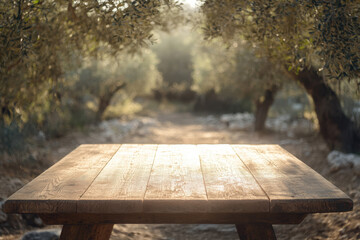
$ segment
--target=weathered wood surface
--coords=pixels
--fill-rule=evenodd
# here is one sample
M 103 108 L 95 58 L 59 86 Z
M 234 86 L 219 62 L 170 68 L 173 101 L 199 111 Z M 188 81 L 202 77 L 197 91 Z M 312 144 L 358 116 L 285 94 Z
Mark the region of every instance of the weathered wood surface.
M 150 145 L 124 144 L 120 145 L 82 145 L 9 198 L 5 205 L 5 212 L 54 214 L 69 213 L 96 214 L 115 214 L 138 213 L 145 218 L 153 214 L 187 214 L 193 213 L 214 214 L 235 213 L 240 215 L 244 213 L 303 213 L 348 211 L 352 209 L 352 201 L 341 191 L 309 167 L 277 145 Z
M 238 223 L 236 224 L 257 223 L 280 224 L 299 224 L 306 216 L 306 214 L 276 213 L 136 213 L 114 214 L 105 214 L 71 213 L 69 214 L 66 213 L 62 214 L 40 214 L 41 219 L 47 224 L 52 225 L 75 224 L 84 224 L 88 225 L 95 224 L 118 223 L 131 224 L 149 224 L 153 223 L 160 224 L 231 224 Z
M 144 212 L 208 212 L 207 201 L 207 197 L 199 159 L 198 152 L 195 145 L 159 145 L 158 148 L 145 195 L 144 200 Z
M 81 145 L 72 152 L 36 178 L 30 183 L 26 185 L 10 197 L 6 203 L 5 207 L 5 211 L 9 212 L 24 213 L 46 213 L 69 212 L 76 212 L 77 208 L 77 202 L 104 167 L 115 153 L 119 149 L 120 145 L 104 144 L 96 145 Z
M 104 168 L 78 202 L 77 212 L 98 213 L 113 213 L 136 212 L 142 212 L 142 202 L 144 197 L 152 166 L 154 161 L 157 145 L 122 145 L 118 151 Z
M 245 164 L 266 193 L 270 200 L 270 212 L 277 212 L 308 213 L 321 212 L 328 212 L 347 211 L 352 209 L 352 200 L 344 193 L 316 172 L 301 161 L 277 145 L 234 145 L 232 146 L 240 158 Z
M 233 149 L 228 145 L 199 145 L 198 147 L 200 154 L 201 165 L 209 203 L 210 211 L 219 212 L 268 212 L 269 208 L 269 201 L 267 196 L 255 180 L 242 161 L 240 161 Z

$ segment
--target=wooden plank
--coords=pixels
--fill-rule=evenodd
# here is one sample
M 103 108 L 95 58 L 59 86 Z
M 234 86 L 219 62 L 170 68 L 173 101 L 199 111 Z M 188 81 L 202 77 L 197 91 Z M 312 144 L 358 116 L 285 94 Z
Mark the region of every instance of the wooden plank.
M 269 200 L 252 175 L 247 169 L 243 162 L 239 158 L 232 148 L 227 144 L 225 145 L 198 145 L 201 163 L 210 210 L 212 212 L 269 212 Z
M 271 224 L 258 223 L 256 224 L 236 224 L 236 227 L 240 240 L 275 240 L 277 239 L 273 228 Z
M 94 181 L 78 202 L 78 212 L 93 213 L 116 213 L 141 212 L 143 207 L 142 204 L 154 159 L 157 147 L 156 145 L 123 144 L 103 170 Z
M 113 224 L 100 224 L 86 225 L 80 224 L 82 225 L 64 225 L 60 236 L 60 240 L 108 240 L 110 237 L 112 232 L 113 226 Z
M 144 202 L 144 212 L 155 212 L 159 213 L 164 212 L 207 212 L 207 198 L 202 173 L 200 167 L 200 162 L 196 146 L 194 145 L 159 145 L 145 195 Z
M 269 197 L 270 199 L 270 212 L 277 212 L 306 213 L 323 212 L 328 212 L 347 211 L 352 210 L 353 203 L 351 199 L 340 190 L 298 159 L 277 145 L 233 145 L 234 150 L 246 165 Z
M 41 219 L 47 224 L 63 225 L 64 224 L 100 224 L 107 223 L 140 224 L 217 224 L 235 224 L 258 223 L 281 224 L 300 224 L 306 216 L 305 214 L 277 213 L 137 213 L 115 214 L 94 214 L 72 213 L 66 213 L 64 214 L 40 214 Z
M 10 197 L 5 204 L 5 211 L 15 213 L 47 213 L 76 212 L 76 202 L 115 153 L 119 149 L 120 145 L 96 144 L 98 145 L 82 145 L 66 156 L 61 160 Z

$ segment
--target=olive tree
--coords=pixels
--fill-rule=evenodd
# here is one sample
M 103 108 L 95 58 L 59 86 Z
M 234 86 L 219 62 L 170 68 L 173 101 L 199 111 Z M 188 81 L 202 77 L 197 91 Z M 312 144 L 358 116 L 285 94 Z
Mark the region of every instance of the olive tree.
M 97 49 L 104 43 L 111 47 L 113 54 L 129 50 L 135 51 L 153 41 L 151 32 L 156 26 L 166 27 L 169 23 L 168 19 L 162 17 L 168 8 L 174 9 L 175 15 L 178 4 L 168 0 L 156 0 L 152 1 L 142 0 L 137 1 L 131 0 L 110 0 L 106 1 L 92 0 L 75 1 L 71 0 L 11 0 L 0 2 L 0 119 L 11 117 L 14 113 L 22 115 L 31 112 L 32 104 L 39 100 L 39 96 L 60 96 L 56 87 L 57 83 L 63 79 L 63 73 L 69 69 L 76 67 L 76 63 L 80 63 L 80 56 L 96 54 Z M 78 57 L 78 62 L 74 61 Z
M 360 152 L 360 131 L 352 121 L 344 114 L 339 100 L 336 94 L 329 85 L 329 80 L 342 81 L 356 81 L 359 87 L 360 67 L 360 3 L 355 0 L 331 0 L 327 1 L 315 0 L 300 0 L 280 1 L 262 0 L 248 1 L 224 0 L 226 1 L 204 0 L 202 10 L 205 16 L 205 34 L 207 38 L 221 37 L 226 41 L 239 38 L 244 39 L 251 43 L 253 47 L 259 49 L 275 62 L 279 62 L 288 68 L 293 79 L 297 81 L 302 85 L 313 100 L 320 127 L 320 132 L 330 149 L 340 150 L 346 152 Z
M 282 67 L 272 63 L 265 58 L 256 56 L 254 51 L 245 44 L 240 42 L 233 41 L 231 46 L 227 46 L 221 42 L 217 41 L 213 41 L 199 47 L 194 54 L 195 62 L 193 78 L 194 76 L 194 87 L 198 92 L 205 93 L 213 88 L 218 95 L 229 100 L 236 101 L 252 101 L 255 108 L 254 110 L 255 120 L 254 126 L 256 131 L 263 131 L 268 112 L 275 98 L 276 94 L 286 80 L 287 76 L 283 74 Z
M 161 82 L 161 76 L 156 67 L 158 61 L 155 55 L 149 50 L 144 50 L 136 54 L 124 54 L 117 56 L 105 55 L 100 58 L 95 59 L 93 58 L 87 60 L 83 67 L 79 71 L 77 80 L 72 88 L 74 95 L 81 95 L 78 97 L 82 97 L 88 94 L 95 98 L 97 106 L 95 117 L 95 121 L 98 122 L 102 119 L 104 113 L 114 97 L 120 90 L 125 89 L 123 92 L 127 99 L 131 99 L 138 96 L 150 93 L 153 88 Z

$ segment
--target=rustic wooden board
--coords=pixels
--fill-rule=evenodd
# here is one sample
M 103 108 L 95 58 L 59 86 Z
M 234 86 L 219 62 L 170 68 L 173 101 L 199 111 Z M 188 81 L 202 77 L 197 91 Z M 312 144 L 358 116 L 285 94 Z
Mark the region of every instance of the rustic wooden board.
M 201 165 L 205 183 L 210 211 L 217 212 L 269 212 L 269 199 L 261 188 L 257 183 L 252 175 L 247 168 L 234 151 L 229 145 L 198 145 L 200 155 Z
M 9 198 L 4 205 L 5 212 L 54 214 L 69 213 L 96 214 L 117 214 L 134 213 L 139 221 L 146 219 L 149 214 L 201 214 L 279 213 L 302 214 L 320 212 L 348 211 L 352 209 L 353 202 L 344 193 L 299 160 L 277 145 L 149 145 L 126 144 L 121 145 L 82 145 Z M 191 220 L 185 218 L 184 222 Z
M 98 145 L 81 145 L 61 160 L 14 194 L 5 202 L 5 211 L 9 212 L 28 213 L 49 213 L 76 212 L 76 205 L 77 201 L 80 197 L 90 185 L 94 179 L 108 162 L 121 145 L 100 144 Z
M 304 214 L 292 214 L 288 213 L 284 214 L 280 213 L 137 213 L 115 214 L 95 214 L 73 213 L 64 213 L 62 214 L 40 214 L 41 219 L 47 224 L 61 225 L 66 224 L 102 224 L 107 223 L 142 224 L 201 224 L 230 224 L 239 223 L 237 224 L 256 223 L 283 224 L 298 224 L 307 216 Z
M 180 212 L 206 212 L 208 208 L 207 203 L 207 198 L 197 149 L 195 145 L 159 145 L 158 148 L 145 195 L 144 202 L 144 212 L 157 212 L 161 213 Z
M 254 224 L 236 224 L 237 234 L 238 232 L 239 239 L 244 240 L 253 240 L 257 239 L 261 240 L 263 239 L 270 240 L 274 240 L 278 239 L 276 238 L 274 230 L 271 224 L 261 223 L 256 223 Z
M 352 209 L 353 204 L 350 198 L 340 190 L 298 159 L 277 145 L 232 145 L 233 148 L 240 158 L 246 165 L 270 199 L 270 212 L 277 212 L 302 213 L 327 212 L 348 211 Z
M 78 202 L 78 212 L 95 213 L 115 213 L 138 212 L 142 212 L 142 203 L 157 149 L 157 145 L 124 144 L 113 157 L 94 181 Z
M 80 225 L 64 225 L 59 240 L 108 240 L 110 237 L 112 232 L 113 226 L 113 224 L 98 224 L 90 225 L 86 224 L 82 224 Z

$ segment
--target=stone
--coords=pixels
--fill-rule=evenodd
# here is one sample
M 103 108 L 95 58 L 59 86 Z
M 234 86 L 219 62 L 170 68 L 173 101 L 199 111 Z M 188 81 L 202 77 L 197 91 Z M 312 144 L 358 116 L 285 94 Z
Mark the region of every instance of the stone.
M 220 120 L 221 122 L 226 124 L 229 128 L 231 130 L 242 130 L 250 128 L 252 128 L 254 123 L 254 118 L 253 114 L 247 113 L 238 113 L 236 114 L 225 114 L 221 115 Z
M 38 230 L 29 232 L 24 235 L 21 239 L 22 240 L 57 240 L 60 238 L 60 234 L 61 230 L 59 229 L 47 229 L 45 230 Z
M 331 168 L 330 170 L 333 172 L 337 171 L 341 169 L 349 168 L 353 168 L 356 174 L 360 175 L 360 156 L 355 154 L 349 154 L 334 150 L 335 151 L 330 152 L 327 157 L 327 160 Z
M 37 216 L 39 215 L 33 214 L 22 214 L 22 217 L 25 221 L 27 225 L 34 227 L 44 227 L 44 224 L 40 217 Z
M 125 137 L 129 135 L 138 133 L 140 135 L 149 133 L 148 132 L 147 128 L 155 126 L 159 124 L 157 120 L 147 117 L 143 117 L 127 121 L 123 121 L 118 119 L 114 119 L 105 121 L 103 121 L 99 124 L 99 128 L 101 131 L 101 135 L 109 142 L 117 142 L 121 141 L 123 137 Z M 142 128 L 142 132 L 139 132 Z
M 221 114 L 220 121 L 224 123 L 228 123 L 236 121 L 242 121 L 246 122 L 250 121 L 254 121 L 254 118 L 253 114 L 245 112 L 245 113 L 227 114 L 223 114 L 222 116 Z
M 43 143 L 46 142 L 46 137 L 44 132 L 40 130 L 37 135 L 36 138 L 36 139 L 39 143 Z
M 2 200 L 1 202 L 0 200 L 0 224 L 6 222 L 7 220 L 7 214 L 3 212 L 2 207 L 5 201 L 6 200 Z
M 148 117 L 143 117 L 138 120 L 141 122 L 142 127 L 148 127 L 152 126 L 151 127 L 159 125 L 159 123 L 156 119 Z

